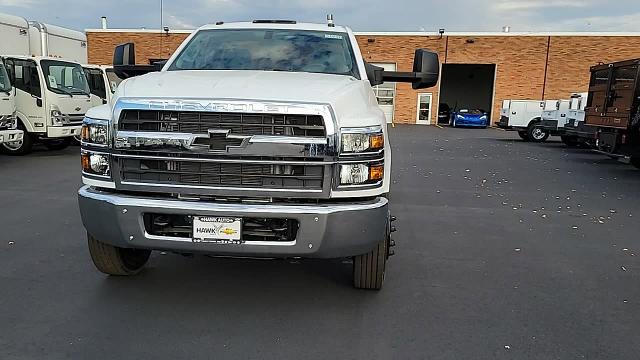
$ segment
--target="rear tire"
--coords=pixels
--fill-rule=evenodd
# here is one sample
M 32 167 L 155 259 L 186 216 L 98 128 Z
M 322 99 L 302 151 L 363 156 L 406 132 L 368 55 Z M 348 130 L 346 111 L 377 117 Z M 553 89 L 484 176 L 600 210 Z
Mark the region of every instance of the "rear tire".
M 62 150 L 68 147 L 71 143 L 71 138 L 69 137 L 65 137 L 67 138 L 53 139 L 43 139 L 42 142 L 48 150 L 57 151 Z
M 527 131 L 518 131 L 518 134 L 521 139 L 525 141 L 529 141 L 529 138 L 527 134 Z
M 33 136 L 28 132 L 26 130 L 20 121 L 18 121 L 18 128 L 24 132 L 23 136 L 23 140 L 19 142 L 8 143 L 4 143 L 0 145 L 0 149 L 3 153 L 14 156 L 20 156 L 28 154 L 32 151 L 34 140 Z
M 110 275 L 121 276 L 125 276 L 134 275 L 141 271 L 144 266 L 147 262 L 151 254 L 151 250 L 134 249 L 122 248 L 103 243 L 97 240 L 92 236 L 88 234 L 88 245 L 90 254 L 96 268 L 103 273 Z
M 354 287 L 359 289 L 380 290 L 383 284 L 385 275 L 386 264 L 389 254 L 389 241 L 390 237 L 388 233 L 386 238 L 379 243 L 372 251 L 366 254 L 355 256 L 353 259 L 353 271 Z
M 527 130 L 527 135 L 530 141 L 537 142 L 544 142 L 548 139 L 549 135 L 549 133 L 538 127 L 534 124 L 530 124 Z

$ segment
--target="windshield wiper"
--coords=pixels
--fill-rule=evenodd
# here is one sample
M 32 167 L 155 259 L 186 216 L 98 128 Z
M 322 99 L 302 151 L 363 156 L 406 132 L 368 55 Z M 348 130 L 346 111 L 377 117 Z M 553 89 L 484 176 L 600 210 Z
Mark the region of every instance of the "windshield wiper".
M 73 93 L 71 93 L 71 92 L 61 88 L 52 88 L 50 89 L 54 92 L 61 93 L 71 96 L 69 97 L 73 97 Z

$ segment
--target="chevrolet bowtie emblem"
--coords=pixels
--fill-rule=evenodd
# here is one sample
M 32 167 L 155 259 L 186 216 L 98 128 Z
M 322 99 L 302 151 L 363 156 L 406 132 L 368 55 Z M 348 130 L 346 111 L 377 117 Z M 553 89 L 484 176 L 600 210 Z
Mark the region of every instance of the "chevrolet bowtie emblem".
M 79 111 L 82 109 L 80 107 L 76 107 L 75 110 L 75 111 Z
M 192 145 L 197 146 L 208 146 L 210 151 L 221 152 L 228 151 L 232 148 L 241 148 L 245 146 L 250 137 L 246 136 L 230 134 L 230 130 L 212 129 L 208 131 L 209 135 L 208 137 L 201 136 L 194 139 Z

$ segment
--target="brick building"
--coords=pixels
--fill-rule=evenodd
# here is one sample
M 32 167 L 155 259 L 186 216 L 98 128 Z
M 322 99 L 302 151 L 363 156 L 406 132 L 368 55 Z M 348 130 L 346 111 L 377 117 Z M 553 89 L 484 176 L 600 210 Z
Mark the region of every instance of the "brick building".
M 390 119 L 397 123 L 437 124 L 437 111 L 439 104 L 445 103 L 452 108 L 470 107 L 492 110 L 492 118 L 496 120 L 503 99 L 526 99 L 535 100 L 568 98 L 573 92 L 583 92 L 588 89 L 589 67 L 599 62 L 608 62 L 640 57 L 640 33 L 447 33 L 443 36 L 428 33 L 386 32 L 355 33 L 364 57 L 369 62 L 400 71 L 411 71 L 414 49 L 425 48 L 438 52 L 442 63 L 441 81 L 433 88 L 414 91 L 409 84 L 386 84 L 376 89 L 381 106 Z M 151 59 L 167 59 L 191 31 L 170 31 L 168 34 L 155 30 L 99 29 L 87 31 L 89 63 L 98 64 L 111 64 L 114 46 L 126 42 L 134 42 L 136 46 L 136 60 L 143 65 Z

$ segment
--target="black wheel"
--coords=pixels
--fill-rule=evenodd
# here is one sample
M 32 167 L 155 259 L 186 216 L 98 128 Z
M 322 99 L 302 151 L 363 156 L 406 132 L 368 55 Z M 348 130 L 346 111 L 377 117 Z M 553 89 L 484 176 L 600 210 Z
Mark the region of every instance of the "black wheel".
M 31 152 L 33 147 L 34 139 L 32 135 L 28 132 L 26 130 L 20 121 L 18 121 L 18 128 L 24 132 L 22 140 L 18 142 L 4 143 L 0 146 L 0 150 L 4 153 L 9 155 L 18 156 L 25 155 Z
M 534 124 L 530 124 L 527 130 L 527 135 L 530 141 L 537 142 L 543 142 L 547 140 L 549 136 L 549 133 Z
M 383 284 L 385 275 L 386 263 L 390 253 L 390 220 L 387 221 L 387 233 L 384 239 L 370 252 L 366 254 L 355 256 L 353 259 L 353 271 L 354 287 L 359 289 L 380 290 Z
M 527 131 L 518 131 L 518 134 L 521 139 L 525 141 L 529 141 L 529 138 L 527 134 Z
M 43 139 L 42 141 L 45 146 L 47 149 L 55 151 L 56 150 L 62 150 L 68 147 L 71 143 L 71 138 L 69 137 L 65 137 L 67 138 L 53 139 Z
M 133 249 L 121 248 L 100 242 L 90 235 L 88 235 L 88 245 L 90 254 L 94 264 L 98 270 L 106 274 L 111 275 L 124 276 L 137 274 L 144 266 L 147 262 L 151 254 L 151 250 Z
M 640 156 L 632 156 L 630 159 L 630 163 L 637 168 L 639 168 L 640 170 Z
M 561 136 L 561 139 L 564 144 L 569 147 L 577 147 L 579 144 L 579 142 L 577 138 L 576 137 L 568 136 Z

